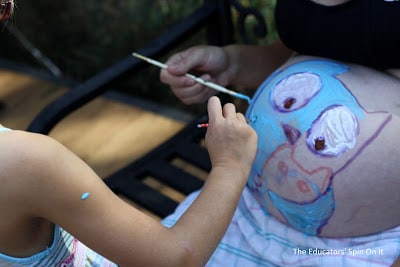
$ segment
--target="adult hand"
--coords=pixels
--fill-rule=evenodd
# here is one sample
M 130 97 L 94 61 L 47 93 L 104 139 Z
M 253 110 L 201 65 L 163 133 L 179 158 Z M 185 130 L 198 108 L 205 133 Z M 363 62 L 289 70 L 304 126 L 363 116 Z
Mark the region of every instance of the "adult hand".
M 186 73 L 190 73 L 200 77 L 205 80 L 213 82 L 223 86 L 228 85 L 233 74 L 230 70 L 229 66 L 230 64 L 228 55 L 223 48 L 214 46 L 196 46 L 175 54 L 168 59 L 166 63 L 169 67 L 160 71 L 160 80 L 164 83 L 170 85 L 173 92 L 183 103 L 188 104 L 201 103 L 206 101 L 211 96 L 215 95 L 216 91 L 206 87 L 185 76 Z

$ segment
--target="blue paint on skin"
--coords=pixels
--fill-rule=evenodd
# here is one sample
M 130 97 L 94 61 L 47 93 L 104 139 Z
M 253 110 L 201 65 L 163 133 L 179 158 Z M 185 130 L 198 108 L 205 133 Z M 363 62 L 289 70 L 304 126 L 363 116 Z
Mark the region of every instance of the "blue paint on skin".
M 320 192 L 317 186 L 310 181 L 313 189 L 317 194 L 316 198 L 308 202 L 296 202 L 282 197 L 268 188 L 268 180 L 273 178 L 262 172 L 264 165 L 272 154 L 281 146 L 293 142 L 287 138 L 287 133 L 293 133 L 281 125 L 289 125 L 298 130 L 299 136 L 306 134 L 320 114 L 329 106 L 342 105 L 350 109 L 359 120 L 364 119 L 364 112 L 357 100 L 345 86 L 336 76 L 348 71 L 348 67 L 330 60 L 308 60 L 297 63 L 273 73 L 258 89 L 246 113 L 246 118 L 257 118 L 257 120 L 250 120 L 249 124 L 254 128 L 258 135 L 258 149 L 248 182 L 248 186 L 261 204 L 263 211 L 268 214 L 269 199 L 291 226 L 299 230 L 315 236 L 327 222 L 334 210 L 335 206 L 333 191 L 330 185 L 325 192 Z M 305 96 L 302 91 L 297 92 L 296 83 L 292 83 L 285 92 L 285 81 L 292 77 L 292 81 L 296 81 L 308 85 L 301 80 L 302 76 L 307 77 L 312 77 L 310 84 L 317 90 L 304 91 L 310 94 Z M 274 100 L 274 91 L 278 87 L 282 92 L 282 103 L 276 103 L 276 97 Z M 288 175 L 295 175 L 293 172 Z
M 261 85 L 252 99 L 252 102 L 246 113 L 246 119 L 257 117 L 257 121 L 250 120 L 249 123 L 256 131 L 258 135 L 258 152 L 256 156 L 255 163 L 250 177 L 250 184 L 253 183 L 251 179 L 260 174 L 265 161 L 279 146 L 288 142 L 282 125 L 291 125 L 302 133 L 306 133 L 320 113 L 329 106 L 338 105 L 343 105 L 349 108 L 360 119 L 364 118 L 364 114 L 362 109 L 355 98 L 342 83 L 335 76 L 348 71 L 348 67 L 333 61 L 323 60 L 308 60 L 290 66 L 274 73 Z M 284 79 L 291 75 L 305 72 L 310 73 L 318 75 L 321 81 L 321 87 L 318 93 L 311 98 L 305 106 L 291 112 L 282 112 L 278 110 L 271 98 L 272 93 L 275 87 Z
M 271 200 L 274 205 L 280 212 L 292 227 L 300 231 L 310 235 L 315 235 L 319 234 L 322 227 L 326 224 L 328 220 L 331 216 L 335 207 L 334 201 L 333 190 L 329 187 L 325 194 L 321 195 L 315 200 L 309 203 L 298 203 L 285 199 L 271 191 L 269 191 L 269 196 Z
M 86 200 L 90 195 L 90 193 L 88 192 L 86 192 L 82 194 L 81 199 L 82 200 Z

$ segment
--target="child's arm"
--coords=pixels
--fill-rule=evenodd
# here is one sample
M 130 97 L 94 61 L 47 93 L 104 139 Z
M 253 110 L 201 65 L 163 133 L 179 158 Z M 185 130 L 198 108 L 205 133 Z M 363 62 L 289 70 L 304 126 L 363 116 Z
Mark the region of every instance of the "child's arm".
M 230 104 L 225 105 L 222 110 L 218 98 L 213 97 L 208 101 L 209 119 L 209 127 L 206 136 L 206 143 L 210 156 L 212 164 L 212 170 L 204 187 L 198 198 L 186 212 L 173 228 L 174 232 L 179 235 L 181 240 L 190 240 L 194 241 L 197 247 L 193 251 L 197 259 L 203 259 L 200 261 L 195 262 L 203 267 L 209 257 L 215 249 L 231 220 L 239 199 L 248 177 L 250 169 L 252 165 L 256 148 L 256 135 L 252 128 L 248 126 L 246 120 L 242 114 L 236 113 L 234 105 Z
M 84 162 L 60 144 L 45 136 L 15 131 L 6 135 L 10 140 L 8 149 L 13 148 L 13 158 L 8 170 L 15 177 L 21 177 L 16 182 L 15 192 L 9 191 L 10 203 L 15 199 L 25 203 L 21 217 L 42 217 L 54 222 L 68 231 L 84 243 L 99 253 L 122 266 L 203 266 L 219 242 L 228 226 L 247 178 L 256 151 L 256 134 L 247 124 L 243 115 L 237 114 L 233 105 L 229 104 L 222 109 L 218 100 L 214 96 L 209 103 L 210 126 L 207 133 L 206 141 L 210 151 L 213 168 L 201 194 L 193 205 L 173 228 L 169 229 L 127 204 L 115 195 Z M 85 191 L 91 194 L 84 200 L 80 200 Z

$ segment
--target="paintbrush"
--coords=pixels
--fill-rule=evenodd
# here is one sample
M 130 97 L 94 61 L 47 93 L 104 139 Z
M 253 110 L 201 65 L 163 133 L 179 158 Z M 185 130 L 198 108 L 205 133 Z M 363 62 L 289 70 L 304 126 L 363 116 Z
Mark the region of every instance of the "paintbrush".
M 251 99 L 250 97 L 240 93 L 233 91 L 214 83 L 206 81 L 198 77 L 188 73 L 186 73 L 185 76 L 190 78 L 197 82 L 198 83 L 210 88 L 219 92 L 225 93 L 232 96 L 242 99 L 246 100 L 250 105 L 251 103 Z M 147 62 L 158 67 L 165 69 L 168 67 L 166 64 L 160 62 L 136 53 L 131 54 L 135 57 Z
M 207 128 L 209 127 L 209 123 L 205 122 L 206 123 L 200 123 L 195 126 L 198 128 Z M 250 119 L 251 118 L 246 118 L 246 121 L 247 123 L 254 122 L 258 119 L 257 118 L 255 115 L 254 117 Z

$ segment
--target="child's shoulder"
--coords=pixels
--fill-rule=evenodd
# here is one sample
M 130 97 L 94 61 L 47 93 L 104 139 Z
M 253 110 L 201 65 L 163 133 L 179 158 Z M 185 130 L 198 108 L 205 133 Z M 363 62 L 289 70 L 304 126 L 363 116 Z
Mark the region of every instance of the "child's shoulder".
M 34 161 L 41 158 L 41 156 L 51 152 L 57 148 L 57 142 L 51 138 L 47 136 L 30 132 L 18 130 L 0 131 L 0 161 L 7 159 L 7 163 L 21 164 L 20 160 L 26 160 L 28 159 Z
M 47 136 L 18 130 L 13 130 L 9 131 L 4 131 L 0 132 L 0 185 L 0 193 L 4 193 L 3 196 L 7 191 L 10 193 L 17 187 L 19 191 L 29 190 L 33 183 L 35 183 L 35 178 L 51 164 L 50 160 L 58 153 L 59 149 L 56 141 Z

